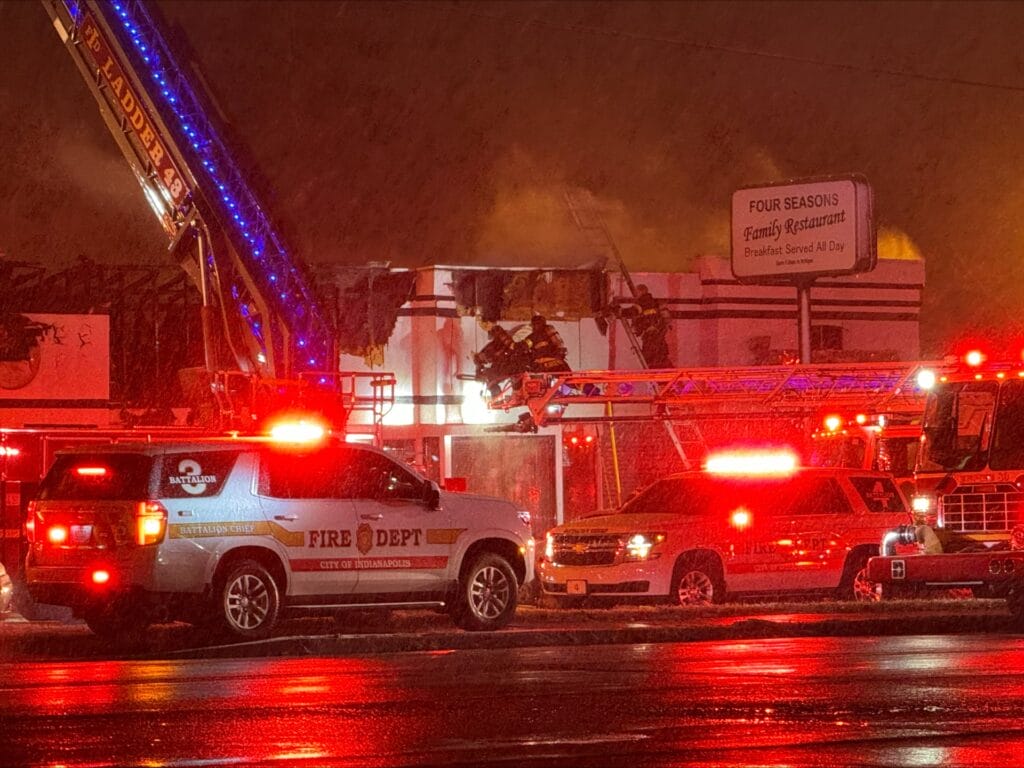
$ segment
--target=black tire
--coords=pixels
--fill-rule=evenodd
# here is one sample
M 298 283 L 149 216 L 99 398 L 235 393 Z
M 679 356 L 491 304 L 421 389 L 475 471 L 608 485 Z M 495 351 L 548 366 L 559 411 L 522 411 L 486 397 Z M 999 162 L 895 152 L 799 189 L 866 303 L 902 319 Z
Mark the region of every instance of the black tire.
M 490 631 L 503 628 L 512 620 L 518 603 L 518 584 L 512 568 L 504 558 L 494 553 L 483 553 L 478 555 L 463 568 L 451 609 L 452 618 L 459 627 L 472 631 Z
M 839 585 L 836 590 L 836 598 L 840 600 L 862 602 L 875 602 L 881 600 L 881 593 L 876 584 L 868 580 L 866 575 L 867 563 L 871 555 L 863 551 L 855 551 L 847 558 Z
M 268 570 L 256 560 L 244 559 L 228 566 L 222 578 L 218 579 L 213 594 L 213 614 L 210 628 L 217 634 L 240 640 L 255 640 L 267 638 L 274 629 L 280 614 L 280 599 L 278 585 Z
M 708 557 L 683 556 L 677 563 L 674 571 L 669 598 L 672 603 L 683 606 L 706 606 L 723 603 L 725 597 L 725 586 L 720 566 Z

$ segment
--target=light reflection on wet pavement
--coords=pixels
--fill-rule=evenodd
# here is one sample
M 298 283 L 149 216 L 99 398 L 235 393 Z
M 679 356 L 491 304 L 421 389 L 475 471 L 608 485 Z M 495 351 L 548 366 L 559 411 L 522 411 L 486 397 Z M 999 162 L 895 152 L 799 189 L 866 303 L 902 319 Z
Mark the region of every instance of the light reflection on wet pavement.
M 965 635 L 876 638 L 802 638 L 663 644 L 425 652 L 355 657 L 162 661 L 42 662 L 0 665 L 0 761 L 5 765 L 340 765 L 626 765 L 1005 766 L 1019 764 L 1024 725 L 1024 638 Z

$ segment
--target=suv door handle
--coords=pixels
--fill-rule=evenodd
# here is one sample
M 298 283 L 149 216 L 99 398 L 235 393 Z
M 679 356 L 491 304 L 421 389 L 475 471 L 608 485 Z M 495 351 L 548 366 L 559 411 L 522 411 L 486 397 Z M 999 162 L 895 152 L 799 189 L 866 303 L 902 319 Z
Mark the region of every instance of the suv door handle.
M 274 518 L 275 520 L 286 521 L 293 521 L 297 520 L 297 515 L 291 514 L 281 514 L 279 515 L 275 515 Z
M 383 515 L 379 513 L 375 514 L 361 514 L 360 519 L 368 521 L 378 521 L 382 519 Z

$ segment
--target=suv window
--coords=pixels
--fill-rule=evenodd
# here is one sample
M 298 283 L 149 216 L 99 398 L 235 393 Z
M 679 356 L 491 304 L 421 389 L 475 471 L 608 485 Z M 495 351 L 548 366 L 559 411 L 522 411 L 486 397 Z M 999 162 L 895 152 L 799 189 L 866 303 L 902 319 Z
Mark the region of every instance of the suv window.
M 349 445 L 334 445 L 323 449 L 306 452 L 283 450 L 266 450 L 261 460 L 259 493 L 276 498 L 406 500 L 421 500 L 423 491 L 423 483 L 416 475 L 384 455 Z
M 892 480 L 882 477 L 851 477 L 850 481 L 870 512 L 906 512 L 905 506 Z
M 105 500 L 142 500 L 150 497 L 151 480 L 154 461 L 152 457 L 139 454 L 96 453 L 63 455 L 58 456 L 40 486 L 39 495 L 40 500 L 69 500 L 82 501 Z
M 284 499 L 327 499 L 350 498 L 346 484 L 350 475 L 349 460 L 349 451 L 340 446 L 331 446 L 314 451 L 304 451 L 268 449 L 261 454 L 259 492 L 265 496 Z
M 421 500 L 423 492 L 423 482 L 413 474 L 386 456 L 373 452 L 354 449 L 351 466 L 351 493 L 353 498 L 384 500 Z
M 168 454 L 161 459 L 159 498 L 184 498 L 200 496 L 213 496 L 219 494 L 239 455 L 238 451 L 196 451 L 198 452 Z
M 834 478 L 814 478 L 793 483 L 792 494 L 792 503 L 787 512 L 795 516 L 825 515 L 832 514 L 848 514 L 852 511 L 849 502 L 842 492 Z

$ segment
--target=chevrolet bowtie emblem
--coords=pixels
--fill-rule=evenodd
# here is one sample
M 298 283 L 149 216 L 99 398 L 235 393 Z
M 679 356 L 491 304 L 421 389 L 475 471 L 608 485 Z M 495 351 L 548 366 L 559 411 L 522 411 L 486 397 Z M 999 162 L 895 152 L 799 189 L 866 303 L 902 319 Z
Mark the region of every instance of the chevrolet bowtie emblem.
M 587 543 L 575 543 L 572 548 L 573 552 L 576 554 L 582 554 L 586 552 L 588 548 Z

